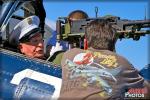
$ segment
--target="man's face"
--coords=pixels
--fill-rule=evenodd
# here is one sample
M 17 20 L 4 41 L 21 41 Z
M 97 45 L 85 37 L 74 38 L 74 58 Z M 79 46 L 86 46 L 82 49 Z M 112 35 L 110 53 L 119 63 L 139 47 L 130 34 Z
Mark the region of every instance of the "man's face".
M 43 43 L 42 34 L 35 34 L 34 36 L 30 38 L 27 42 L 22 43 L 21 42 L 19 47 L 21 52 L 22 53 L 30 57 L 35 58 L 43 58 L 44 56 L 44 47 Z

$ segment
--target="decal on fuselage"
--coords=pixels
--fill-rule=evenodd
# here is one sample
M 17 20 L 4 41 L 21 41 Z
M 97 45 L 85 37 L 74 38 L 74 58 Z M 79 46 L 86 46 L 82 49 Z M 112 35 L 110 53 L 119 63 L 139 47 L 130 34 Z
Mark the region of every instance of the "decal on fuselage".
M 12 79 L 10 83 L 17 85 L 19 85 L 22 79 L 23 81 L 24 78 L 28 78 L 38 81 L 48 84 L 53 85 L 55 88 L 55 90 L 52 96 L 52 98 L 56 98 L 55 99 L 59 97 L 61 87 L 62 79 L 49 75 L 39 72 L 29 69 L 24 69 L 26 70 L 23 70 L 15 74 Z

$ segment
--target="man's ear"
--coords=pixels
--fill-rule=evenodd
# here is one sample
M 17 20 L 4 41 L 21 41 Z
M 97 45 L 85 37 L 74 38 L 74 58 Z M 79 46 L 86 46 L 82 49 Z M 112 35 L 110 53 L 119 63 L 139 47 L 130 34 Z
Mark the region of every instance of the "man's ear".
M 18 48 L 23 54 L 23 47 L 21 42 L 18 46 Z

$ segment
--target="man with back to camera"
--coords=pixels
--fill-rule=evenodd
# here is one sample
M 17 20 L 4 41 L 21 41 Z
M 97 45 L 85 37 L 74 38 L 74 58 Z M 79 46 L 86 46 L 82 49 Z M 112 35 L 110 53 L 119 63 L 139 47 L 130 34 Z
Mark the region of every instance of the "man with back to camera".
M 147 87 L 144 87 L 144 79 L 139 75 L 137 70 L 124 58 L 118 55 L 114 52 L 117 39 L 115 35 L 116 31 L 112 27 L 106 20 L 93 20 L 86 28 L 86 35 L 88 43 L 88 50 L 84 50 L 77 48 L 72 49 L 64 53 L 61 63 L 62 69 L 62 86 L 60 94 L 60 100 L 67 100 L 71 99 L 76 100 L 101 100 L 106 99 L 115 100 L 115 99 L 119 100 L 123 100 L 124 98 L 131 99 L 128 93 L 130 89 L 143 89 L 147 90 Z M 145 93 L 145 99 L 148 94 L 148 93 Z
M 10 35 L 9 42 L 9 43 L 15 47 L 17 47 L 21 53 L 26 55 L 26 56 L 34 58 L 38 58 L 43 59 L 44 57 L 44 51 L 42 34 L 41 34 L 39 26 L 40 21 L 38 17 L 36 16 L 32 16 L 28 17 L 23 20 L 17 24 L 13 30 Z

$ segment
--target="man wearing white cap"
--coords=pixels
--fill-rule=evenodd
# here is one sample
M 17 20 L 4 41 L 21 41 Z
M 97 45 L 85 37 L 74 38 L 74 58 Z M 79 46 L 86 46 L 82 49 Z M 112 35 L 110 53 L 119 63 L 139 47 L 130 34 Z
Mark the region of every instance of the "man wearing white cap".
M 23 20 L 17 24 L 13 30 L 10 35 L 9 42 L 12 45 L 17 47 L 21 53 L 33 58 L 43 58 L 44 56 L 44 51 L 42 35 L 40 32 L 39 24 L 40 22 L 39 18 L 36 16 L 32 16 L 28 17 Z

